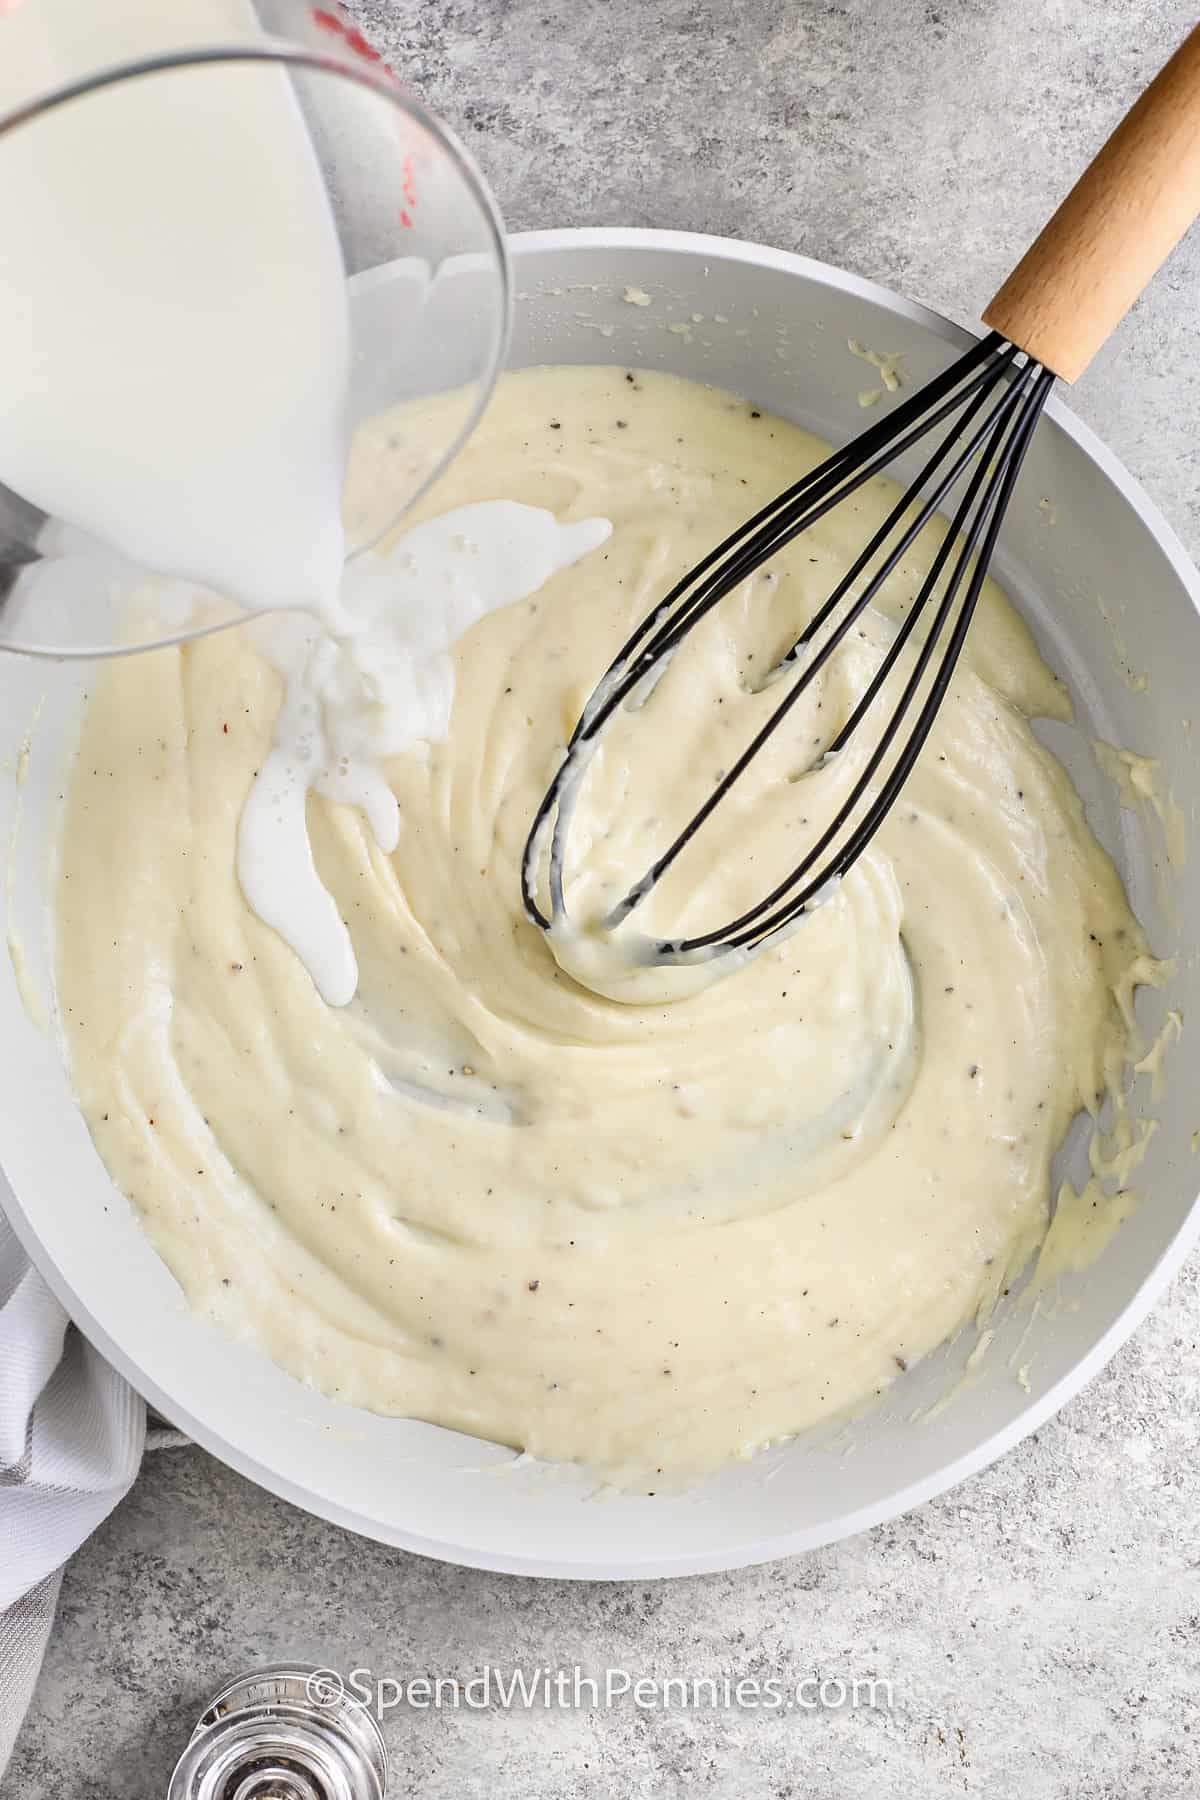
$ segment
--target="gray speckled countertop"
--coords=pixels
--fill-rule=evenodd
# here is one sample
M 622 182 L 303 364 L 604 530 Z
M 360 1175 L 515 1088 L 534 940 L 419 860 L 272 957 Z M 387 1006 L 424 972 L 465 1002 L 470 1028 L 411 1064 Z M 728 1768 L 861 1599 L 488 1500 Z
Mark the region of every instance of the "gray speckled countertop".
M 392 1712 L 387 1723 L 397 1795 L 714 1795 L 739 1800 L 986 1794 L 993 1800 L 1175 1800 L 1200 1788 L 1200 1384 L 1195 1350 L 1200 1301 L 1195 1263 L 1106 1372 L 1058 1418 L 994 1468 L 907 1519 L 806 1558 L 744 1573 L 641 1586 L 541 1584 L 443 1567 L 361 1541 L 290 1508 L 191 1448 L 155 1454 L 130 1498 L 71 1566 L 43 1681 L 5 1786 L 16 1800 L 157 1800 L 199 1704 L 229 1671 L 288 1655 L 389 1677 L 554 1662 L 645 1673 L 879 1673 L 892 1681 L 893 1705 L 817 1712 L 646 1714 L 625 1703 L 610 1711 Z M 1181 0 L 601 0 L 364 0 L 355 10 L 400 71 L 463 132 L 493 181 L 511 227 L 615 223 L 692 228 L 759 239 L 853 268 L 967 322 L 1129 100 L 1195 20 Z M 1076 405 L 1154 493 L 1199 553 L 1200 237 L 1192 237 L 1076 391 Z

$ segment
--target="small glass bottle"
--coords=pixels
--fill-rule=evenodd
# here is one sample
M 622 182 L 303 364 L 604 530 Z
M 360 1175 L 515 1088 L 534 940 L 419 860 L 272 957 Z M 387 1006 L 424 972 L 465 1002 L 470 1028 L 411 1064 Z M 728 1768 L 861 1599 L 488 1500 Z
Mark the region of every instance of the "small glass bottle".
M 270 1666 L 229 1680 L 218 1692 L 201 1717 L 171 1779 L 167 1800 L 384 1800 L 387 1783 L 387 1756 L 379 1724 L 364 1704 L 349 1693 L 334 1671 L 290 1663 Z

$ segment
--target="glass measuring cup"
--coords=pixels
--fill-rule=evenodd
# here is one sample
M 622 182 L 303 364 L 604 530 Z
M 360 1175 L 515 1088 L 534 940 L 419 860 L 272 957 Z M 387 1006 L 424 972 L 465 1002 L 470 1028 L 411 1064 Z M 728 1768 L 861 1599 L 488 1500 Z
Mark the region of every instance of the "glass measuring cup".
M 343 435 L 350 465 L 359 439 L 370 441 L 373 478 L 344 508 L 345 552 L 351 557 L 384 537 L 454 455 L 480 416 L 504 357 L 511 294 L 501 220 L 481 174 L 451 132 L 410 97 L 341 9 L 286 0 L 191 0 L 165 9 L 137 1 L 92 10 L 71 0 L 23 0 L 0 11 L 0 191 L 12 172 L 37 167 L 42 146 L 67 116 L 102 164 L 105 139 L 133 88 L 161 98 L 163 113 L 185 109 L 220 70 L 228 84 L 285 83 L 311 149 L 336 238 L 349 313 Z M 182 640 L 267 609 L 243 592 L 235 597 L 194 568 L 176 569 L 98 531 L 86 508 L 47 508 L 10 478 L 0 443 L 0 647 L 56 656 L 101 656 Z M 102 308 L 92 304 L 96 271 L 29 206 L 14 205 L 0 234 L 0 283 L 21 281 L 28 255 L 49 253 L 89 352 L 89 420 L 101 458 L 106 449 L 102 402 L 122 407 L 122 370 L 106 371 Z M 150 184 L 136 222 L 146 244 L 179 244 L 180 209 Z M 270 173 L 250 161 L 237 171 L 243 208 L 248 194 L 271 207 Z M 406 432 L 405 407 L 435 395 L 439 401 L 418 435 Z M 32 353 L 47 354 L 31 315 Z M 74 430 L 70 409 L 54 429 Z M 102 196 L 93 223 L 104 236 Z M 239 254 L 256 254 L 243 235 Z

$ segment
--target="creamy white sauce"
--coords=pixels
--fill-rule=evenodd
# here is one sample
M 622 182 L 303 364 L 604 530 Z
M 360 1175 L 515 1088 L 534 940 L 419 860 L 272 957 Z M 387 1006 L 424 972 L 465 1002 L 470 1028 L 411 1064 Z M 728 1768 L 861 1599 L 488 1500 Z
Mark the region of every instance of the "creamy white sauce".
M 1183 867 L 1187 856 L 1187 828 L 1182 810 L 1169 792 L 1162 787 L 1160 761 L 1093 739 L 1092 748 L 1099 768 L 1115 785 L 1123 806 L 1132 811 L 1148 811 L 1156 818 L 1161 829 L 1170 868 L 1177 870 Z
M 519 864 L 530 819 L 589 695 L 632 626 L 702 553 L 819 457 L 822 445 L 731 397 L 655 374 L 561 368 L 507 377 L 477 435 L 425 504 L 424 519 L 505 496 L 547 512 L 543 587 L 486 611 L 537 573 L 469 594 L 459 641 L 429 606 L 432 644 L 400 637 L 397 668 L 448 656 L 455 680 L 401 681 L 408 708 L 343 745 L 348 786 L 337 795 L 340 686 L 296 654 L 311 696 L 324 694 L 301 839 L 299 775 L 288 786 L 291 870 L 305 854 L 348 937 L 359 985 L 350 1005 L 329 1006 L 293 947 L 249 906 L 236 872 L 245 801 L 277 743 L 287 678 L 245 629 L 99 671 L 68 796 L 57 895 L 59 1001 L 74 1082 L 98 1149 L 197 1307 L 336 1397 L 645 1480 L 696 1473 L 868 1402 L 965 1323 L 985 1315 L 1045 1241 L 1055 1190 L 1051 1160 L 1081 1107 L 1099 1118 L 1086 1201 L 1067 1192 L 1044 1268 L 1075 1267 L 1132 1203 L 1128 1188 L 1152 1127 L 1121 1095 L 1131 1062 L 1149 1058 L 1133 1021 L 1133 988 L 1162 975 L 1064 771 L 1031 729 L 1034 716 L 1070 717 L 1069 701 L 1000 591 L 989 582 L 943 710 L 901 801 L 861 860 L 797 932 L 695 993 L 599 995 L 578 984 L 522 913 Z M 892 504 L 897 490 L 876 482 L 726 600 L 675 659 L 642 708 L 607 732 L 579 796 L 563 877 L 580 932 L 622 893 L 775 702 L 763 680 Z M 937 546 L 917 545 L 780 735 L 634 923 L 645 933 L 689 935 L 761 898 L 853 775 L 857 752 L 822 754 L 876 667 Z M 369 500 L 387 460 L 366 453 L 357 474 Z M 395 592 L 387 558 L 377 568 L 384 610 Z

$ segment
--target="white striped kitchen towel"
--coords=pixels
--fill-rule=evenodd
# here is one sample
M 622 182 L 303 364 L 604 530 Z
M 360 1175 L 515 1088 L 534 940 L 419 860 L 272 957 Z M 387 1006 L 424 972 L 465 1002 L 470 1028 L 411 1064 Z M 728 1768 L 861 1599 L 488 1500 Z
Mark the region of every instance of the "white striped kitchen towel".
M 36 1681 L 55 1612 L 63 1565 L 130 1488 L 139 1467 L 146 1435 L 146 1404 L 80 1334 L 27 1258 L 3 1213 L 0 1195 L 0 1778 L 3 1773 Z

